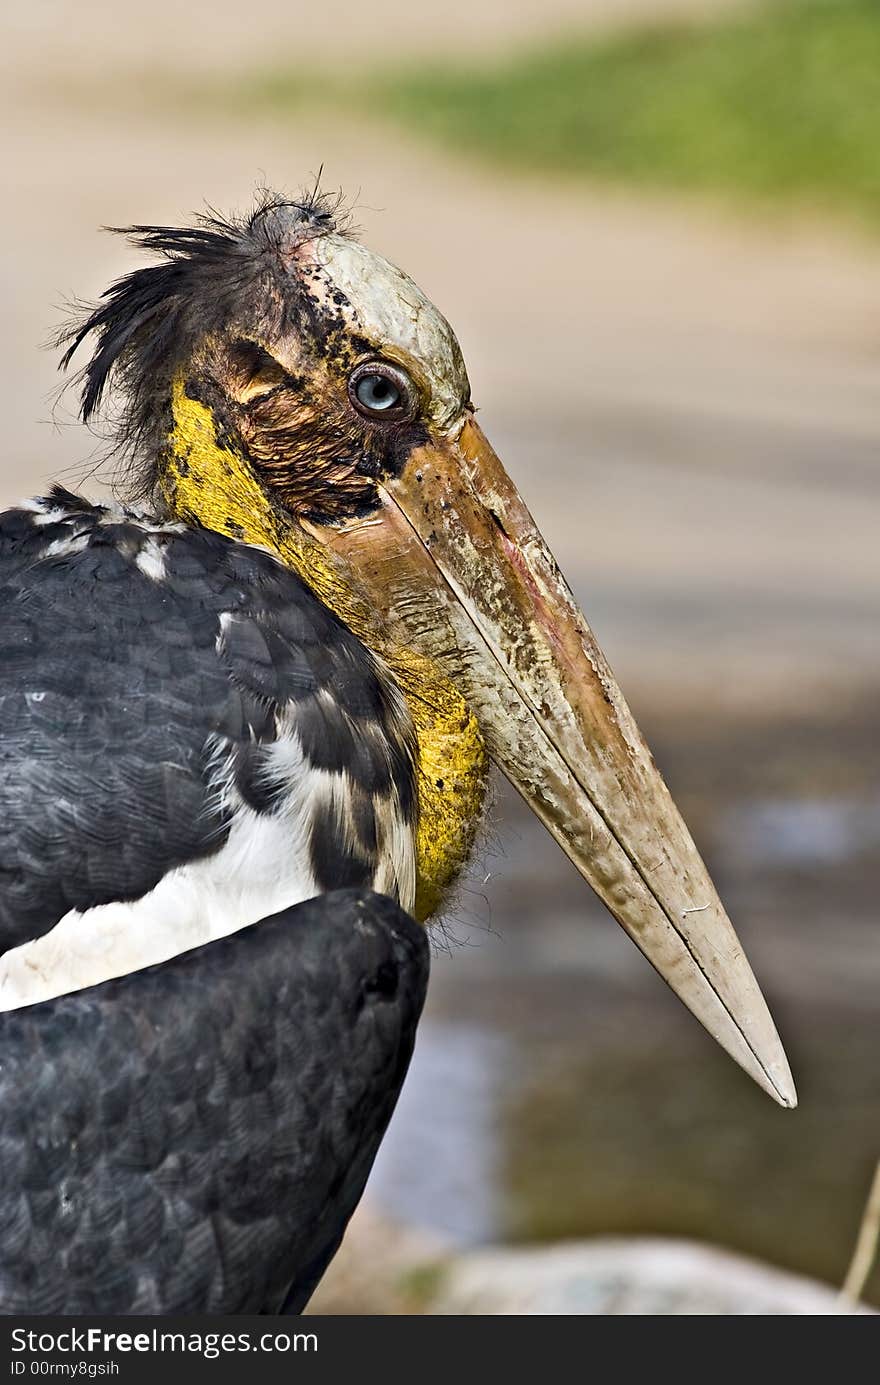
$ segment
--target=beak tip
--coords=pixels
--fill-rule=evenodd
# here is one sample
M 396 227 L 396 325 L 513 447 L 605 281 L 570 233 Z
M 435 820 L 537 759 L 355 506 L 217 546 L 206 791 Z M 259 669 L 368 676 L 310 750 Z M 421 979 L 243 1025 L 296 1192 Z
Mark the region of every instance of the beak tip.
M 753 1067 L 750 1072 L 757 1080 L 759 1084 L 776 1103 L 784 1109 L 795 1109 L 798 1105 L 798 1097 L 792 1073 L 778 1037 L 775 1045 L 776 1051 L 768 1062 L 759 1061 L 758 1072 Z
M 796 1109 L 798 1105 L 798 1097 L 794 1082 L 786 1063 L 786 1069 L 784 1075 L 779 1075 L 772 1080 L 773 1089 L 771 1093 L 779 1105 L 785 1109 Z

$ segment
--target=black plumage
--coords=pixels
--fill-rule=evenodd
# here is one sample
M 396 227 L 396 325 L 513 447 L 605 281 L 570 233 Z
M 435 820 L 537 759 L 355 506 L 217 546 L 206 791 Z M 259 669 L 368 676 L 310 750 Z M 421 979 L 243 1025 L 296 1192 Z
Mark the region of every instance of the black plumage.
M 227 330 L 246 304 L 250 306 L 250 331 L 301 329 L 327 349 L 333 328 L 303 286 L 298 291 L 288 271 L 289 258 L 297 246 L 346 224 L 339 201 L 316 190 L 294 201 L 265 192 L 253 210 L 242 217 L 224 217 L 212 211 L 199 217 L 195 226 L 183 228 L 145 224 L 113 229 L 160 259 L 158 263 L 125 274 L 104 292 L 99 303 L 80 312 L 58 338 L 66 348 L 60 364 L 66 370 L 81 344 L 92 336 L 97 344 L 81 375 L 81 416 L 85 422 L 94 416 L 114 376 L 126 394 L 126 407 L 115 425 L 117 456 L 127 456 L 132 464 L 128 489 L 142 498 L 153 497 L 167 394 L 174 371 L 208 333 Z M 248 349 L 254 345 L 245 339 L 238 347 Z
M 160 966 L 0 1017 L 0 1313 L 299 1313 L 335 1250 L 360 1195 L 406 1073 L 427 979 L 429 950 L 423 931 L 385 897 L 351 891 L 322 896 Z
M 415 810 L 412 736 L 399 697 L 368 651 L 298 578 L 268 554 L 203 529 L 166 526 L 94 505 L 58 490 L 35 508 L 7 511 L 0 523 L 0 952 L 48 930 L 69 910 L 140 898 L 171 869 L 217 852 L 227 838 L 233 809 L 221 786 L 230 778 L 239 801 L 261 814 L 279 812 L 291 787 L 270 772 L 269 755 L 287 720 L 294 726 L 308 766 L 346 774 L 364 828 L 358 836 L 342 827 L 328 839 L 328 814 L 320 814 L 319 886 L 369 882 L 378 857 L 375 816 L 387 797 L 409 818 Z

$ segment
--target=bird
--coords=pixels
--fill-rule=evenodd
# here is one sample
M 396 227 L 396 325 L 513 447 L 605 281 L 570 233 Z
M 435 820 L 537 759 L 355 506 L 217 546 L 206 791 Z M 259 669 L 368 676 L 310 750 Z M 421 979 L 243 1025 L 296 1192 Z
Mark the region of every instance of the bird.
M 471 855 L 485 814 L 490 765 L 499 767 L 650 962 L 717 1041 L 783 1107 L 797 1103 L 791 1072 L 767 1006 L 706 869 L 605 659 L 550 550 L 478 422 L 462 351 L 449 323 L 409 276 L 359 241 L 338 202 L 317 190 L 292 198 L 265 192 L 244 215 L 201 214 L 185 227 L 140 224 L 123 231 L 151 260 L 114 281 L 95 305 L 84 305 L 61 335 L 65 370 L 87 343 L 92 352 L 77 374 L 82 421 L 104 420 L 119 468 L 118 501 L 97 504 L 59 487 L 0 515 L 0 1023 L 31 1016 L 16 1042 L 39 1044 L 44 1023 L 64 1048 L 82 1041 L 78 1005 L 91 1004 L 103 1028 L 156 1002 L 188 966 L 216 968 L 221 954 L 241 979 L 234 948 L 286 911 L 315 910 L 329 923 L 349 915 L 351 892 L 375 911 L 379 899 L 418 926 L 440 915 Z M 53 1176 L 50 1240 L 64 1238 L 63 1160 Z M 327 1018 L 341 1000 L 324 972 L 310 995 Z M 211 1301 L 214 1312 L 259 1296 L 231 1281 Z M 256 1171 L 272 1132 L 257 1120 L 250 1128 Z M 199 1135 L 196 1116 L 163 1152 L 172 1158 Z M 154 1291 L 152 1311 L 176 1311 L 179 1301 Z M 223 979 L 225 1010 L 236 1015 L 237 988 Z M 95 1206 L 116 1193 L 106 1178 Z

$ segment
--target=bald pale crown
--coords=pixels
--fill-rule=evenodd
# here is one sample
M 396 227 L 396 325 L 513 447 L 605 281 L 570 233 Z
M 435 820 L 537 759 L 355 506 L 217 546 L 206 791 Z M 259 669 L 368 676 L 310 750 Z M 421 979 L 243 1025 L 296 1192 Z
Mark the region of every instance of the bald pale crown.
M 421 376 L 431 395 L 426 410 L 432 423 L 445 431 L 461 413 L 470 398 L 470 387 L 460 346 L 449 323 L 408 275 L 380 255 L 341 235 L 332 232 L 308 243 L 299 254 L 313 258 L 326 275 L 328 292 L 338 290 L 349 303 L 355 326 L 383 353 Z

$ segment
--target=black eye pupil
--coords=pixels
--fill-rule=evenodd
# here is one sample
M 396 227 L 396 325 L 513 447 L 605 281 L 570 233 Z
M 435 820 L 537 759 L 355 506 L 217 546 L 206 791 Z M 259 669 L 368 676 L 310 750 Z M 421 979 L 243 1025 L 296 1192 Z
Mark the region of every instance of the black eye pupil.
M 355 392 L 357 399 L 365 409 L 377 412 L 382 412 L 397 406 L 401 399 L 401 392 L 397 385 L 385 375 L 369 373 L 362 376 L 357 382 Z

